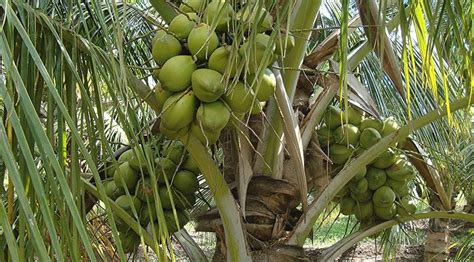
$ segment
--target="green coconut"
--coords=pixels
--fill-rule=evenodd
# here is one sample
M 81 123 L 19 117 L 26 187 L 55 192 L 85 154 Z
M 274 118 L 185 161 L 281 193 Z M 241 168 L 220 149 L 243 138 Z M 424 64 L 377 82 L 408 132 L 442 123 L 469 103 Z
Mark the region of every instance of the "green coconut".
M 183 0 L 179 7 L 179 10 L 186 13 L 190 12 L 199 13 L 203 11 L 206 6 L 207 2 L 207 0 Z
M 234 11 L 231 4 L 224 0 L 212 0 L 208 5 L 205 11 L 204 20 L 210 25 L 215 26 L 217 32 L 224 32 L 228 31 L 228 27 L 234 15 Z
M 121 243 L 124 252 L 127 253 L 132 253 L 136 251 L 140 243 L 141 243 L 140 236 L 137 234 L 132 230 L 129 230 L 125 233 L 120 233 L 119 235 L 119 239 Z
M 142 201 L 145 202 L 154 202 L 153 191 L 153 184 L 151 178 L 147 177 L 143 178 L 141 178 L 138 182 L 136 188 L 136 197 Z
M 345 185 L 347 186 L 345 186 L 334 196 L 337 198 L 342 198 L 346 196 L 347 194 L 348 196 L 349 190 L 349 186 Z
M 116 185 L 115 181 L 111 180 L 104 183 L 105 192 L 107 196 L 113 200 L 117 199 L 120 196 L 124 194 L 125 194 L 125 192 L 124 188 Z
M 396 196 L 394 192 L 391 187 L 387 186 L 382 186 L 375 191 L 373 195 L 373 201 L 375 206 L 380 207 L 390 207 L 394 202 L 396 198 Z
M 159 130 L 161 134 L 162 134 L 169 139 L 174 140 L 176 140 L 181 138 L 188 133 L 189 129 L 189 126 L 186 126 L 180 129 L 176 130 L 170 129 L 168 128 L 160 122 Z
M 234 86 L 230 88 L 223 96 L 224 100 L 233 112 L 240 113 L 246 113 L 250 111 L 255 100 L 255 96 L 252 90 L 248 88 L 241 82 L 237 82 Z
M 364 130 L 367 128 L 373 128 L 377 130 L 379 134 L 381 134 L 383 129 L 383 122 L 379 120 L 371 118 L 366 118 L 361 121 L 359 129 L 363 131 Z
M 156 69 L 152 70 L 152 76 L 156 79 L 160 78 L 159 77 L 159 74 L 161 70 L 162 69 L 157 68 L 159 69 Z
M 374 213 L 373 206 L 372 202 L 368 201 L 370 202 L 357 203 L 354 208 L 354 213 L 355 217 L 359 220 L 366 220 L 370 219 L 373 215 Z
M 340 126 L 341 126 L 342 119 L 342 115 L 343 113 L 338 107 L 330 105 L 327 109 L 325 115 L 324 119 L 325 119 L 326 126 L 331 129 L 334 129 Z
M 121 154 L 120 155 L 117 161 L 118 161 L 119 164 L 121 164 L 128 161 L 130 159 L 134 157 L 135 155 L 132 149 L 129 149 L 125 151 Z
M 374 206 L 374 211 L 376 216 L 381 219 L 384 220 L 389 220 L 393 218 L 397 213 L 397 209 L 395 205 L 392 204 L 390 207 L 380 207 Z
M 365 165 L 364 167 L 357 171 L 355 175 L 352 179 L 352 181 L 356 182 L 361 180 L 362 179 L 366 177 L 367 169 L 367 168 Z
M 255 38 L 251 38 L 242 44 L 239 49 L 239 53 L 244 60 L 246 64 L 247 68 L 247 72 L 250 74 L 256 73 L 260 67 L 263 68 L 269 67 L 276 59 L 276 55 L 274 55 L 275 48 L 275 44 L 271 40 L 270 36 L 261 33 L 255 35 Z
M 281 56 L 285 55 L 290 52 L 295 45 L 295 38 L 293 35 L 287 34 L 280 34 L 280 37 L 277 38 L 276 45 L 276 54 Z
M 383 127 L 382 134 L 380 134 L 384 137 L 392 133 L 400 128 L 400 127 L 395 119 L 396 118 L 390 117 L 383 121 Z
M 131 168 L 128 162 L 126 162 L 121 164 L 115 172 L 114 176 L 114 180 L 116 185 L 124 188 L 126 187 L 130 191 L 134 188 L 138 180 L 139 176 L 139 175 L 135 173 L 135 170 Z
M 273 23 L 273 18 L 265 8 L 260 8 L 253 4 L 247 4 L 238 11 L 236 15 L 236 18 L 247 27 L 249 31 L 254 31 L 254 28 L 259 33 L 271 30 Z
M 359 147 L 354 151 L 354 154 L 355 156 L 359 156 L 367 150 L 361 147 Z
M 266 101 L 264 102 L 260 102 L 256 99 L 255 99 L 250 111 L 250 114 L 253 115 L 257 115 L 262 113 L 264 108 L 266 105 Z
M 397 159 L 397 155 L 391 150 L 389 149 L 380 155 L 372 164 L 374 167 L 382 169 L 385 169 L 393 165 Z
M 348 143 L 352 145 L 356 145 L 358 143 L 360 134 L 359 129 L 355 126 L 351 124 L 343 124 L 343 125 L 339 127 L 334 131 L 334 135 L 336 143 L 343 144 Z
M 228 75 L 232 77 L 236 77 L 238 67 L 240 60 L 239 56 L 232 56 L 231 50 L 230 46 L 221 46 L 216 49 L 210 56 L 208 62 L 208 68 L 216 71 L 224 75 Z
M 355 200 L 358 202 L 365 202 L 371 200 L 372 196 L 373 195 L 371 190 L 367 190 L 366 192 L 360 193 L 353 191 L 350 192 L 350 196 Z
M 356 201 L 349 196 L 346 196 L 341 200 L 339 208 L 340 208 L 340 212 L 344 215 L 350 215 L 354 213 L 354 209 L 356 205 Z
M 185 170 L 180 170 L 174 177 L 172 183 L 173 186 L 181 192 L 189 194 L 193 193 L 198 190 L 199 186 L 199 182 L 195 174 L 189 171 Z
M 186 208 L 191 208 L 194 204 L 195 200 L 194 200 L 190 197 L 186 197 L 186 194 L 184 194 L 171 187 L 170 190 L 165 186 L 159 188 L 159 195 L 162 207 L 166 210 L 170 210 L 173 209 L 173 204 L 171 203 L 174 203 L 174 208 L 176 209 L 182 210 Z M 170 196 L 171 193 L 171 198 Z M 189 202 L 192 201 L 194 202 Z
M 407 161 L 403 159 L 399 159 L 392 165 L 388 168 L 386 170 L 388 177 L 389 177 L 394 180 L 400 181 L 404 181 L 413 177 L 414 173 L 414 171 L 412 167 Z
M 321 126 L 317 132 L 320 145 L 325 146 L 326 146 L 333 143 L 334 141 L 335 140 L 333 134 L 332 136 L 332 131 L 333 130 L 329 129 L 325 124 Z
M 197 164 L 193 158 L 192 159 L 191 155 L 188 155 L 188 156 L 185 161 L 182 165 L 183 170 L 184 169 L 192 172 L 196 175 L 198 175 L 200 172 L 200 170 Z
M 374 145 L 381 140 L 381 136 L 377 130 L 373 128 L 366 128 L 360 133 L 359 143 L 362 148 L 369 148 Z
M 203 102 L 213 102 L 220 98 L 224 94 L 225 90 L 225 86 L 223 82 L 223 76 L 218 72 L 210 69 L 202 68 L 204 69 L 199 69 L 195 71 L 192 75 L 192 88 L 196 97 Z
M 200 23 L 200 24 L 196 26 L 191 30 L 187 39 L 188 48 L 191 54 L 195 56 L 199 60 L 207 60 L 218 46 L 219 44 L 219 40 L 216 34 L 209 25 L 204 23 Z
M 134 208 L 136 212 L 139 212 L 141 208 L 142 204 L 142 202 L 137 198 L 133 196 L 123 195 L 121 196 L 120 196 L 115 200 L 115 204 L 122 208 L 122 209 L 128 213 L 133 216 L 132 213 Z
M 177 171 L 178 168 L 176 164 L 171 160 L 167 158 L 157 158 L 156 160 L 155 158 L 157 181 L 161 184 L 166 184 L 165 179 L 169 182 L 171 182 L 171 180 L 174 175 Z
M 188 91 L 175 94 L 172 96 L 165 102 L 161 119 L 160 125 L 162 125 L 166 128 L 172 130 L 177 131 L 189 125 L 194 120 L 195 116 L 196 109 L 198 102 L 195 97 L 193 91 Z
M 166 186 L 163 186 L 158 189 L 158 190 L 160 201 L 163 209 L 172 209 L 172 203 L 171 199 L 175 200 L 174 199 L 174 193 L 172 189 L 170 192 Z M 171 192 L 171 196 L 170 198 L 170 194 Z
M 393 191 L 397 196 L 401 197 L 405 196 L 409 194 L 409 188 L 406 181 L 399 181 L 391 179 L 388 179 L 386 183 L 387 186 L 391 187 Z
M 182 40 L 186 40 L 188 37 L 191 31 L 196 25 L 199 20 L 200 20 L 199 16 L 195 13 L 189 12 L 191 13 L 186 13 L 177 15 L 170 23 L 168 28 L 169 32 L 174 33 L 176 37 L 177 37 Z
M 257 75 L 258 74 L 250 74 L 247 79 L 247 81 L 254 91 L 258 100 L 261 101 L 266 101 L 274 94 L 276 87 L 276 77 L 270 69 L 266 68 L 261 72 Z
M 160 66 L 165 64 L 170 58 L 177 56 L 182 53 L 182 48 L 181 44 L 177 38 L 163 30 L 159 30 L 156 35 L 153 39 L 152 50 L 152 54 L 154 59 Z
M 149 156 L 153 154 L 150 145 L 144 145 L 143 147 L 139 146 L 139 154 L 136 154 L 132 157 L 128 159 L 128 164 L 129 162 L 130 167 L 139 172 L 143 172 L 143 171 L 147 170 L 147 161 L 145 157 L 145 154 L 149 155 Z
M 348 122 L 353 125 L 358 126 L 361 122 L 363 118 L 363 114 L 358 110 L 352 107 L 348 107 L 348 108 L 346 111 L 348 115 Z
M 368 182 L 368 186 L 370 190 L 375 190 L 379 188 L 384 185 L 387 179 L 387 176 L 384 170 L 372 167 L 367 170 L 366 178 Z
M 193 194 L 184 194 L 185 198 L 187 202 L 185 204 L 185 209 L 193 208 L 196 203 L 197 198 L 195 193 L 191 193 Z
M 349 158 L 352 154 L 353 150 L 345 145 L 335 144 L 334 144 L 330 146 L 329 151 L 329 155 L 332 162 L 336 164 L 344 164 Z
M 350 188 L 351 192 L 355 192 L 361 194 L 367 191 L 368 189 L 368 182 L 366 178 L 363 178 L 358 181 L 350 183 Z
M 145 226 L 149 224 L 151 222 L 155 222 L 157 219 L 157 214 L 156 210 L 155 203 L 151 203 L 149 207 L 145 205 L 142 209 L 139 216 L 139 221 L 141 225 Z
M 168 98 L 172 96 L 172 94 L 174 93 L 164 89 L 163 88 L 160 82 L 158 82 L 155 86 L 154 91 L 154 95 L 156 99 L 157 103 L 157 106 L 160 112 L 163 108 L 165 102 Z
M 188 223 L 189 219 L 184 211 L 182 211 L 176 210 L 176 217 L 172 211 L 166 211 L 164 212 L 164 216 L 166 221 L 167 227 L 169 233 L 174 233 L 182 229 Z
M 115 173 L 115 171 L 118 165 L 117 165 L 112 162 L 107 162 L 104 168 L 104 171 L 107 177 L 113 177 Z
M 177 140 L 174 140 L 169 144 L 164 153 L 167 159 L 171 160 L 172 161 L 177 165 L 178 165 L 184 161 L 185 161 L 186 155 L 186 150 L 184 145 L 181 141 Z
M 209 131 L 202 128 L 196 121 L 191 124 L 190 130 L 193 135 L 204 145 L 210 145 L 214 144 L 218 141 L 220 134 L 221 130 Z
M 183 210 L 192 208 L 195 205 L 196 201 L 196 196 L 194 192 L 190 193 L 185 193 L 181 192 L 178 190 L 174 189 L 174 201 L 177 209 Z
M 208 103 L 202 103 L 198 109 L 196 115 L 196 119 L 201 127 L 209 131 L 220 130 L 226 126 L 229 121 L 230 117 L 230 112 L 224 103 L 219 100 L 214 102 Z
M 402 197 L 398 204 L 397 209 L 397 213 L 401 216 L 406 216 L 414 214 L 416 211 L 416 207 L 412 202 L 411 198 L 409 196 L 405 196 L 403 197 Z
M 197 67 L 193 60 L 192 56 L 186 55 L 179 55 L 171 58 L 163 65 L 160 71 L 159 75 L 159 79 L 164 89 L 173 92 L 179 92 L 184 90 L 191 86 L 191 77 L 194 71 L 196 71 Z

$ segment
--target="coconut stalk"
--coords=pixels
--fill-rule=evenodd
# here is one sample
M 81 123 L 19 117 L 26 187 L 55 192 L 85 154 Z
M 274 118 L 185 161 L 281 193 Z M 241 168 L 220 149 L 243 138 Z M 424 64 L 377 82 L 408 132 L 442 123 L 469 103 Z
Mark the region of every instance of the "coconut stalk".
M 294 8 L 296 12 L 292 14 L 291 20 L 289 24 L 290 31 L 295 37 L 295 46 L 287 54 L 281 63 L 283 67 L 288 69 L 282 69 L 282 76 L 285 89 L 289 101 L 293 101 L 294 96 L 298 80 L 300 73 L 299 68 L 301 67 L 307 48 L 307 44 L 314 25 L 322 0 L 304 1 L 296 1 Z M 263 166 L 267 165 L 272 169 L 268 171 L 278 178 L 278 175 L 273 172 L 278 166 L 278 160 L 283 159 L 275 156 L 282 154 L 283 140 L 283 124 L 277 107 L 273 106 L 268 112 L 268 117 L 270 121 L 270 125 L 274 131 L 268 132 L 267 136 L 263 138 L 262 144 L 258 146 L 259 153 L 263 155 L 263 160 L 259 158 L 257 161 L 262 161 L 266 164 L 256 165 L 257 166 Z
M 277 85 L 275 95 L 277 103 L 283 124 L 284 129 L 284 133 L 288 141 L 288 150 L 290 155 L 291 167 L 294 168 L 294 175 L 290 178 L 296 180 L 299 190 L 299 195 L 303 210 L 307 210 L 307 184 L 304 166 L 304 156 L 303 147 L 300 130 L 298 125 L 298 121 L 295 115 L 283 85 L 281 75 L 276 69 L 274 73 L 275 73 Z
M 244 233 L 243 221 L 236 202 L 223 176 L 218 167 L 210 156 L 206 148 L 196 137 L 191 134 L 189 134 L 181 138 L 182 142 L 186 145 L 187 150 L 195 161 L 202 173 L 214 197 L 221 219 L 224 228 L 225 236 L 225 241 L 227 252 L 227 259 L 233 261 L 251 261 L 251 258 Z
M 355 159 L 349 162 L 335 177 L 324 191 L 319 198 L 312 202 L 305 216 L 302 216 L 287 241 L 287 244 L 302 246 L 311 231 L 314 224 L 325 208 L 334 197 L 356 174 L 358 170 L 362 169 L 390 147 L 403 140 L 411 133 L 447 115 L 447 109 L 441 110 L 433 110 L 427 114 L 409 123 L 393 133 L 387 136 Z M 457 100 L 452 103 L 451 112 L 464 108 L 474 103 L 474 95 Z

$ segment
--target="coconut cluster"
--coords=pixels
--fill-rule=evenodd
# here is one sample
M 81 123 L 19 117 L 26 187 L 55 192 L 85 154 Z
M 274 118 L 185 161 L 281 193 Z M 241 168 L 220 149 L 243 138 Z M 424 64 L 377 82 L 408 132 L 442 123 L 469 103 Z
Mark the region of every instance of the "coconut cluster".
M 363 224 L 379 221 L 389 220 L 398 215 L 412 214 L 417 210 L 411 200 L 409 183 L 414 179 L 414 169 L 404 154 L 395 148 L 390 148 L 371 163 L 360 170 L 355 170 L 356 174 L 352 180 L 337 194 L 335 201 L 339 203 L 340 212 L 345 215 L 353 215 Z M 365 116 L 357 109 L 350 107 L 344 112 L 336 106 L 329 106 L 325 114 L 324 119 L 318 130 L 319 142 L 326 151 L 332 163 L 331 169 L 333 174 L 337 174 L 340 169 L 349 161 L 374 145 L 384 137 L 399 129 L 397 122 L 392 118 L 388 118 L 383 121 L 369 116 Z M 345 112 L 348 116 L 348 121 L 344 122 Z
M 196 201 L 196 193 L 199 187 L 198 177 L 200 173 L 199 169 L 191 156 L 187 153 L 183 144 L 179 141 L 171 141 L 161 151 L 149 144 L 135 150 L 141 150 L 143 154 L 138 154 L 132 149 L 123 152 L 117 160 L 119 165 L 110 165 L 106 170 L 107 177 L 104 183 L 106 194 L 110 198 L 130 215 L 134 217 L 133 208 L 137 213 L 137 218 L 141 225 L 155 231 L 159 236 L 158 214 L 154 200 L 159 200 L 162 208 L 168 232 L 173 233 L 184 227 L 189 220 L 186 210 L 192 208 Z M 140 242 L 139 236 L 123 221 L 117 216 L 115 218 L 124 249 L 128 252 L 134 251 Z M 147 161 L 142 155 L 153 155 L 153 152 L 159 152 L 159 156 L 154 159 L 153 171 L 149 171 Z M 153 184 L 150 172 L 154 172 L 157 183 Z M 157 197 L 153 196 L 156 189 Z M 173 214 L 173 207 L 177 215 Z M 129 195 L 125 194 L 128 189 Z
M 276 86 L 276 77 L 268 67 L 275 62 L 279 55 L 293 45 L 294 39 L 286 37 L 283 45 L 266 34 L 272 30 L 273 18 L 265 9 L 248 4 L 237 8 L 224 0 L 189 0 L 183 2 L 180 7 L 181 13 L 172 20 L 167 28 L 158 30 L 152 44 L 153 57 L 160 68 L 154 71 L 158 81 L 154 89 L 156 98 L 161 115 L 160 132 L 171 139 L 177 139 L 190 132 L 206 145 L 215 144 L 223 128 L 227 126 L 232 115 L 240 117 L 248 113 L 259 113 L 264 104 L 274 93 Z

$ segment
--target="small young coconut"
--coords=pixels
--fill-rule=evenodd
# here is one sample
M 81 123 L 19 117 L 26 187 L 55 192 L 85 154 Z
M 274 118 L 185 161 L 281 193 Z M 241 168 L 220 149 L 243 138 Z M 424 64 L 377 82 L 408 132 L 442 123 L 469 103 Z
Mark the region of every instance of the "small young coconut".
M 172 35 L 163 30 L 159 30 L 153 40 L 152 49 L 152 54 L 154 59 L 160 66 L 164 64 L 169 59 L 178 55 L 182 53 L 182 48 L 181 44 L 178 39 L 177 39 Z
M 228 31 L 228 27 L 234 15 L 234 11 L 231 5 L 224 0 L 214 0 L 209 3 L 206 9 L 204 19 L 209 25 L 215 25 L 216 31 L 220 32 L 224 32 Z
M 196 99 L 192 91 L 173 94 L 169 99 L 167 99 L 164 105 L 160 124 L 162 124 L 167 128 L 173 130 L 178 130 L 183 128 L 187 126 L 194 120 L 197 103 Z
M 221 130 L 208 131 L 204 129 L 203 129 L 196 121 L 191 124 L 190 130 L 193 135 L 204 145 L 210 145 L 214 144 L 218 141 L 220 134 Z
M 195 71 L 192 75 L 192 88 L 196 97 L 203 102 L 213 102 L 217 100 L 223 94 L 225 90 L 225 86 L 222 82 L 223 76 L 219 72 L 209 69 L 202 68 L 204 69 L 199 69 Z
M 255 96 L 252 89 L 248 88 L 241 82 L 237 82 L 234 86 L 230 88 L 224 96 L 224 100 L 227 104 L 232 110 L 233 112 L 240 113 L 246 113 L 250 111 L 255 100 Z
M 170 58 L 162 67 L 159 75 L 159 79 L 164 89 L 173 92 L 179 92 L 184 90 L 191 85 L 191 77 L 193 73 L 197 68 L 192 57 L 184 55 L 181 55 Z
M 216 34 L 208 24 L 202 23 L 195 27 L 191 30 L 187 39 L 188 48 L 191 54 L 197 57 L 198 60 L 207 60 L 218 46 L 219 44 L 219 40 Z
M 160 111 L 161 111 L 165 102 L 173 93 L 167 90 L 163 89 L 160 82 L 157 82 L 154 89 L 154 95 L 158 103 L 157 105 Z
M 214 51 L 209 58 L 208 64 L 208 68 L 212 69 L 221 73 L 222 74 L 227 74 L 232 77 L 235 77 L 237 70 L 238 65 L 240 61 L 239 56 L 236 56 L 236 58 L 232 59 L 231 52 L 229 47 L 221 46 Z
M 247 70 L 250 74 L 258 72 L 257 71 L 263 62 L 264 63 L 263 67 L 267 67 L 271 65 L 276 59 L 275 50 L 275 44 L 271 42 L 271 37 L 265 34 L 261 33 L 260 34 L 256 34 L 254 40 L 250 39 L 245 42 L 241 45 L 239 49 L 239 53 L 246 63 L 247 67 Z
M 173 33 L 181 40 L 185 40 L 188 38 L 189 34 L 191 31 L 195 26 L 199 20 L 199 18 L 196 13 L 186 13 L 184 14 L 180 14 L 175 17 L 170 23 L 168 30 Z
M 207 1 L 205 0 L 185 0 L 180 4 L 179 9 L 184 12 L 192 12 L 199 13 L 203 11 L 205 7 Z
M 218 100 L 211 103 L 202 103 L 198 109 L 196 114 L 196 118 L 198 122 L 203 128 L 209 131 L 218 130 L 222 129 L 226 126 L 229 121 L 230 117 L 230 112 L 224 103 Z
M 276 87 L 276 77 L 270 69 L 266 68 L 260 74 L 256 75 L 257 74 L 252 74 L 247 78 L 247 82 L 251 85 L 259 101 L 266 101 L 274 94 Z

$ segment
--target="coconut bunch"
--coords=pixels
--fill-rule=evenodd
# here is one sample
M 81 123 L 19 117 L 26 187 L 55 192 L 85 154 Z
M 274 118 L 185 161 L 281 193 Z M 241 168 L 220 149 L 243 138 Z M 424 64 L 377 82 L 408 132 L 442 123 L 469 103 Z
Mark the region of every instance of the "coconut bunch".
M 340 212 L 345 215 L 354 215 L 363 225 L 377 221 L 389 220 L 398 215 L 412 214 L 417 210 L 411 200 L 409 183 L 414 179 L 414 169 L 404 154 L 394 148 L 390 148 L 371 163 L 360 170 L 356 170 L 356 175 L 337 195 L 334 201 L 339 202 Z M 331 169 L 334 175 L 349 161 L 374 145 L 384 137 L 399 129 L 397 122 L 392 118 L 388 118 L 383 121 L 364 114 L 351 106 L 344 112 L 336 106 L 329 106 L 325 114 L 324 119 L 318 130 L 320 144 L 326 151 L 332 163 Z M 345 112 L 348 116 L 349 121 L 345 122 Z
M 237 7 L 224 0 L 187 0 L 179 6 L 181 13 L 172 20 L 167 28 L 158 30 L 152 44 L 152 55 L 159 67 L 153 72 L 158 79 L 154 92 L 160 111 L 160 132 L 171 139 L 177 139 L 191 132 L 205 145 L 211 145 L 217 141 L 222 130 L 227 126 L 232 115 L 239 118 L 248 113 L 259 113 L 266 101 L 273 95 L 276 85 L 275 75 L 268 67 L 277 59 L 284 46 L 289 49 L 294 43 L 293 38 L 285 38 L 284 44 L 275 43 L 267 32 L 272 32 L 273 17 L 264 9 L 251 4 Z
M 167 226 L 168 233 L 176 232 L 185 226 L 189 220 L 187 210 L 192 208 L 196 201 L 196 193 L 199 187 L 198 177 L 200 173 L 199 169 L 191 156 L 187 153 L 183 144 L 179 141 L 172 141 L 160 151 L 148 144 L 137 150 L 148 150 L 147 155 L 154 155 L 153 152 L 159 152 L 160 157 L 156 157 L 153 162 L 156 185 L 154 183 L 145 158 L 137 156 L 132 148 L 121 154 L 118 160 L 118 167 L 111 165 L 106 170 L 107 178 L 103 181 L 107 196 L 134 218 L 133 208 L 137 213 L 137 218 L 141 225 L 155 231 L 157 235 L 161 235 L 158 220 L 158 214 L 155 201 L 159 201 L 164 215 L 164 219 Z M 131 253 L 140 243 L 140 238 L 128 225 L 117 216 L 115 220 L 126 251 Z M 159 194 L 154 195 L 154 189 Z M 173 207 L 176 212 L 176 217 L 173 212 Z

